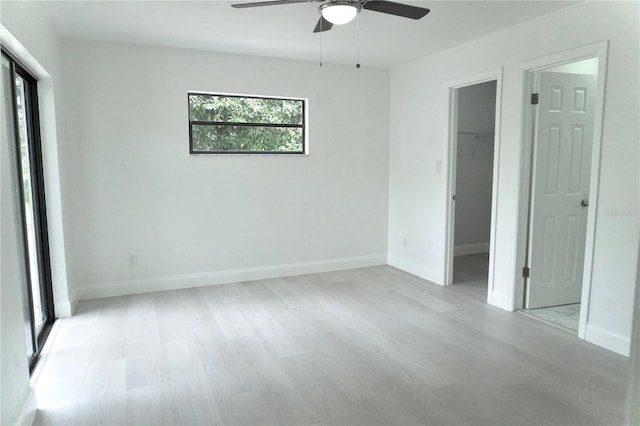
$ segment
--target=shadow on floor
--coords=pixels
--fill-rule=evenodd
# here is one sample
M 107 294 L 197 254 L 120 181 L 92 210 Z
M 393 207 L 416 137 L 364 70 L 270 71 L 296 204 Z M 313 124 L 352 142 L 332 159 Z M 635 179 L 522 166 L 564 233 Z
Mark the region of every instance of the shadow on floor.
M 486 300 L 487 295 L 488 281 L 489 253 L 482 253 L 480 254 L 462 255 L 454 257 L 453 277 L 453 284 L 456 286 L 463 286 L 472 289 L 480 300 Z
M 462 255 L 454 257 L 453 279 L 453 284 L 457 284 L 478 283 L 487 286 L 488 277 L 489 257 L 488 253 L 482 253 L 480 254 Z

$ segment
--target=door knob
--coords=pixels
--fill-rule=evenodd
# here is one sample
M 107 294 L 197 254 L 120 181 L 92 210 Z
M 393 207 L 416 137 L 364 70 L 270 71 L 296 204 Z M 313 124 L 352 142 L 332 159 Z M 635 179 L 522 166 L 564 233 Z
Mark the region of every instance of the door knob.
M 589 205 L 589 200 L 587 199 L 582 199 L 581 202 L 581 206 L 584 207 L 588 207 Z

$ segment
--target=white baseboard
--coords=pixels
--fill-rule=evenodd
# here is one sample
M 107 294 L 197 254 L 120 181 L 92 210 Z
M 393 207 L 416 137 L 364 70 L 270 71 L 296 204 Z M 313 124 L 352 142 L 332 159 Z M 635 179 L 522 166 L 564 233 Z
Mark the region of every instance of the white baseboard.
M 60 318 L 66 318 L 72 316 L 73 311 L 73 307 L 71 302 L 67 300 L 63 301 L 56 301 L 54 304 L 55 317 Z
M 124 281 L 106 282 L 86 285 L 78 288 L 76 300 L 80 300 L 110 297 L 152 292 L 230 283 L 324 272 L 382 265 L 386 264 L 386 255 L 369 255 L 355 257 L 306 262 L 250 268 L 161 277 Z
M 630 357 L 631 343 L 630 337 L 622 336 L 597 327 L 589 324 L 587 324 L 585 338 L 585 340 L 622 355 Z
M 79 292 L 76 288 L 76 290 L 74 290 L 70 298 L 70 315 L 71 317 L 74 313 L 76 309 L 77 305 L 79 301 Z
M 69 300 L 64 300 L 60 301 L 54 300 L 54 309 L 56 318 L 64 318 L 71 317 L 76 307 L 78 302 L 77 291 L 74 291 L 72 295 L 70 296 Z
M 23 402 L 19 409 L 11 420 L 8 424 L 18 426 L 31 426 L 35 418 L 37 407 L 35 392 L 30 386 L 24 397 Z
M 494 291 L 494 292 L 489 293 L 487 303 L 491 305 L 502 309 L 511 312 L 515 311 L 515 307 L 512 298 L 507 297 L 504 293 L 498 293 Z
M 489 242 L 485 242 L 487 243 L 483 243 L 463 244 L 454 246 L 454 256 L 476 254 L 485 253 L 489 253 L 490 249 Z
M 417 276 L 424 279 L 436 284 L 440 285 L 444 285 L 442 278 L 438 278 L 438 274 L 431 270 L 394 256 L 389 255 L 387 259 L 387 263 L 391 266 Z

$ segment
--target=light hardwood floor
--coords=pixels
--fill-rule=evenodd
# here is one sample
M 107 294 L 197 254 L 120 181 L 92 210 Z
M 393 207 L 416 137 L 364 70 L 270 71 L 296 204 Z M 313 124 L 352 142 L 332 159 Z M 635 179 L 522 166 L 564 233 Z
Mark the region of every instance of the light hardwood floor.
M 36 384 L 39 409 L 35 425 L 146 424 L 244 424 L 267 425 L 294 424 L 386 425 L 405 424 L 464 425 L 578 425 L 623 423 L 627 359 L 585 342 L 567 332 L 517 313 L 506 312 L 486 304 L 486 291 L 476 278 L 448 287 L 440 287 L 385 265 L 379 267 L 86 301 L 79 303 L 76 316 L 62 320 Z

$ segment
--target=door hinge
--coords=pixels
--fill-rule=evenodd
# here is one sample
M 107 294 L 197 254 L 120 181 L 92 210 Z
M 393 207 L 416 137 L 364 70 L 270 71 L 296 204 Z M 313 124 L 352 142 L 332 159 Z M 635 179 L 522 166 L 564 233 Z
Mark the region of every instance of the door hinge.
M 537 105 L 539 102 L 539 94 L 537 93 L 532 93 L 531 96 L 531 104 L 533 105 Z
M 523 267 L 522 274 L 523 277 L 525 278 L 529 278 L 530 276 L 530 268 L 528 267 Z

